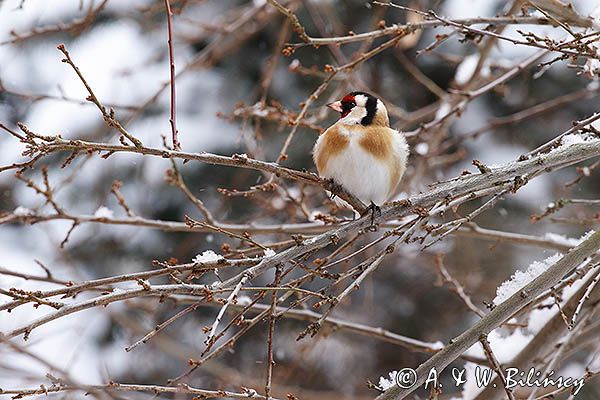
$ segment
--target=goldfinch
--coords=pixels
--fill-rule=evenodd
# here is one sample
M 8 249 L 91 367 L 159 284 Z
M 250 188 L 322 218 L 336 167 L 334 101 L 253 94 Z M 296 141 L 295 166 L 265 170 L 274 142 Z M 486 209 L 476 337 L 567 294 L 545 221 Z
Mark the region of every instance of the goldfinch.
M 320 176 L 342 186 L 347 191 L 369 206 L 373 219 L 375 212 L 380 212 L 379 207 L 393 195 L 405 171 L 409 154 L 409 147 L 403 134 L 390 127 L 387 110 L 382 101 L 372 95 L 362 92 L 351 92 L 341 100 L 326 105 L 341 114 L 340 119 L 319 136 L 313 150 L 313 158 Z

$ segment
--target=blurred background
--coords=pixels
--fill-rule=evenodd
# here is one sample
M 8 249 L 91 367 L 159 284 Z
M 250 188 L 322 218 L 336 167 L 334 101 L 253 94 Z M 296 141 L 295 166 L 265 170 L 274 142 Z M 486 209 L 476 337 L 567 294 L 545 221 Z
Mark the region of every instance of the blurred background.
M 429 184 L 472 170 L 473 158 L 491 166 L 509 162 L 570 128 L 572 122 L 598 112 L 598 82 L 567 59 L 545 69 L 531 68 L 469 103 L 463 113 L 430 130 L 418 129 L 448 110 L 447 96 L 454 90 L 478 85 L 470 80 L 483 42 L 454 34 L 429 51 L 422 51 L 454 29 L 441 27 L 417 32 L 348 73 L 335 78 L 318 100 L 311 104 L 282 162 L 287 167 L 315 171 L 310 152 L 320 130 L 326 128 L 338 118 L 322 106 L 354 89 L 375 93 L 388 105 L 393 126 L 408 133 L 411 152 L 410 165 L 396 199 L 427 190 Z M 0 0 L 0 122 L 13 129 L 20 120 L 36 133 L 101 142 L 116 141 L 115 131 L 107 128 L 94 104 L 84 101 L 88 93 L 55 46 L 63 42 L 100 100 L 114 109 L 118 119 L 147 146 L 163 147 L 162 135 L 169 137 L 169 63 L 164 2 L 149 0 Z M 184 152 L 242 153 L 267 161 L 276 161 L 301 105 L 323 80 L 325 64 L 343 65 L 386 38 L 340 46 L 303 47 L 286 56 L 281 54 L 285 42 L 300 42 L 285 17 L 264 1 L 172 0 L 175 62 L 177 73 L 177 123 Z M 445 266 L 480 306 L 494 299 L 497 287 L 515 271 L 556 253 L 552 250 L 454 235 L 422 252 L 418 244 L 403 244 L 334 315 L 429 342 L 446 343 L 479 319 L 439 278 L 434 258 L 442 252 Z M 127 354 L 124 349 L 181 308 L 176 302 L 127 301 L 61 318 L 34 331 L 26 348 L 68 372 L 73 379 L 90 384 L 110 381 L 162 384 L 188 369 L 187 359 L 198 357 L 203 348 L 202 328 L 213 322 L 218 309 L 204 306 L 173 324 L 162 334 Z M 0 225 L 0 267 L 21 273 L 45 275 L 38 262 L 49 268 L 56 279 L 77 281 L 152 269 L 152 260 L 176 259 L 185 263 L 209 248 L 222 255 L 240 243 L 217 233 L 167 232 L 146 227 L 90 223 L 77 226 L 61 249 L 72 222 L 59 220 L 30 225 L 16 222 Z M 275 349 L 274 395 L 283 399 L 288 392 L 302 399 L 365 399 L 377 396 L 366 384 L 405 366 L 416 366 L 430 356 L 372 338 L 326 329 L 314 338 L 295 341 L 308 322 L 282 319 L 278 322 Z M 202 216 L 181 190 L 165 182 L 170 160 L 118 153 L 107 158 L 80 156 L 63 169 L 64 153 L 48 157 L 25 175 L 39 183 L 41 165 L 47 165 L 57 200 L 70 214 L 127 217 L 110 190 L 115 180 L 123 182 L 120 191 L 135 214 L 153 220 L 184 221 L 184 214 L 200 220 Z M 192 162 L 178 165 L 187 185 L 220 222 L 269 224 L 314 221 L 316 213 L 330 213 L 333 207 L 322 190 L 285 181 L 280 190 L 238 194 L 266 181 L 259 172 Z M 537 222 L 530 219 L 561 198 L 594 198 L 600 188 L 592 162 L 539 177 L 477 218 L 480 227 L 562 239 L 578 238 L 598 224 L 599 213 L 594 207 L 573 204 Z M 326 37 L 371 31 L 383 24 L 407 22 L 407 12 L 363 1 L 306 0 L 289 2 L 311 37 Z M 264 387 L 267 323 L 262 323 L 243 337 L 230 352 L 207 363 L 185 380 L 191 385 L 206 388 Z M 0 346 L 0 388 L 39 387 L 48 369 L 36 359 Z M 8 171 L 0 172 L 0 214 L 52 211 L 42 197 Z M 451 0 L 402 2 L 420 10 L 432 9 L 447 18 L 492 17 L 507 12 L 506 1 Z M 502 73 L 537 50 L 502 41 L 493 44 L 480 75 L 484 78 Z M 49 310 L 28 306 L 0 314 L 1 332 L 19 327 Z M 0 134 L 0 165 L 22 162 L 23 145 L 8 134 Z M 0 288 L 39 289 L 56 286 L 0 273 Z M 517 29 L 561 39 L 565 32 L 549 26 L 509 26 L 502 34 L 518 37 Z M 584 372 L 583 357 L 575 355 L 564 366 L 574 377 Z M 599 399 L 600 387 L 590 382 L 577 399 Z M 591 15 L 595 0 L 572 2 L 581 15 Z M 268 244 L 289 238 L 286 233 L 252 236 Z M 544 103 L 541 111 L 520 119 L 518 113 Z M 477 200 L 459 209 L 462 216 L 483 203 Z M 460 387 L 443 391 L 460 398 Z M 215 280 L 214 274 L 198 280 L 207 284 Z M 78 393 L 63 393 L 56 396 L 78 398 Z M 302 211 L 298 198 L 309 207 Z

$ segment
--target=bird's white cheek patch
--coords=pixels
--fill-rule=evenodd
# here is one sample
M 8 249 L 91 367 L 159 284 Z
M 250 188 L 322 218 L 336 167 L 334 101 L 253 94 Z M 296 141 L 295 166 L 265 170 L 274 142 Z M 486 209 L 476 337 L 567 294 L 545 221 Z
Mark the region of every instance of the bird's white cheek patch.
M 348 115 L 341 119 L 340 120 L 343 124 L 350 125 L 354 125 L 359 124 L 362 119 L 366 116 L 367 112 L 365 108 L 361 107 L 355 107 Z

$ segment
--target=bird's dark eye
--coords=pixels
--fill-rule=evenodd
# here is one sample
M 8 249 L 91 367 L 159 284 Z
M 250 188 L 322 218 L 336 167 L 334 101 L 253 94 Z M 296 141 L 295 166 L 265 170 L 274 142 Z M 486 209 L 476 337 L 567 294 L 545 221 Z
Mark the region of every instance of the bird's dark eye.
M 348 115 L 351 111 L 356 105 L 355 101 L 351 100 L 352 101 L 344 100 L 342 102 L 342 110 L 341 117 L 343 118 Z
M 343 101 L 342 104 L 343 109 L 346 110 L 350 110 L 356 106 L 356 103 L 353 101 Z

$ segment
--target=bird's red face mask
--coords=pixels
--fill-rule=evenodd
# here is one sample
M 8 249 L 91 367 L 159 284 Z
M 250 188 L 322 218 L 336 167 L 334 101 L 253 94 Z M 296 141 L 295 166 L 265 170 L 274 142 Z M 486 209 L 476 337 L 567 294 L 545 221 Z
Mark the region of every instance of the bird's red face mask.
M 355 99 L 354 95 L 346 95 L 342 100 L 327 104 L 327 106 L 336 111 L 340 113 L 342 118 L 346 117 L 352 110 L 356 105 Z

